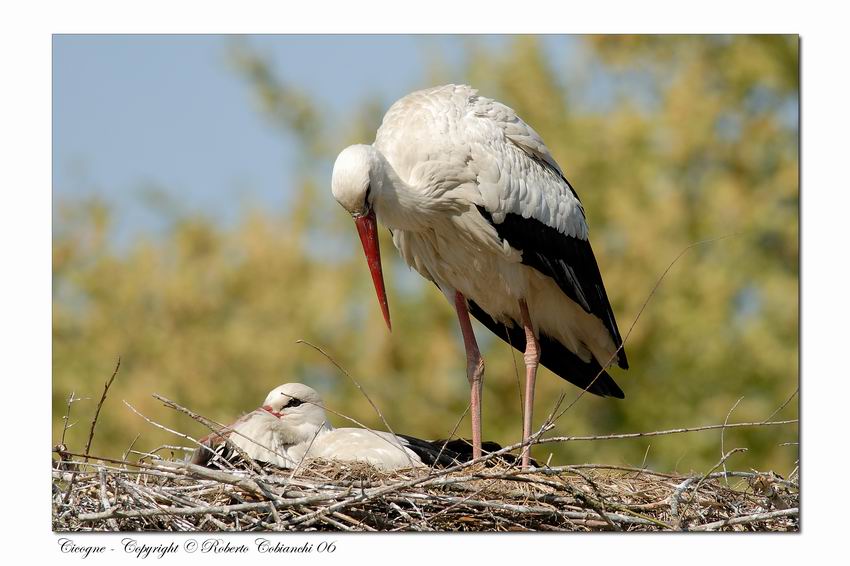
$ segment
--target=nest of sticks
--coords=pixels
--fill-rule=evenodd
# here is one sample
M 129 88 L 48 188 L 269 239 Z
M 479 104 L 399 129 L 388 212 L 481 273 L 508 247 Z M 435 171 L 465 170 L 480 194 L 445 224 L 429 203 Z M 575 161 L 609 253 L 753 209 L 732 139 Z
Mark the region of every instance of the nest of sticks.
M 525 472 L 513 466 L 471 463 L 444 470 L 412 469 L 388 474 L 365 464 L 314 461 L 295 471 L 272 468 L 253 469 L 247 465 L 224 471 L 195 466 L 180 460 L 154 460 L 134 463 L 70 456 L 55 462 L 53 472 L 53 530 L 58 531 L 237 531 L 417 531 L 438 532 L 479 531 L 799 531 L 799 484 L 771 473 L 723 471 L 704 475 L 681 476 L 615 466 L 591 465 L 537 468 Z
M 708 473 L 688 475 L 661 473 L 640 468 L 590 464 L 554 467 L 543 466 L 524 471 L 498 457 L 521 446 L 515 445 L 447 469 L 415 468 L 386 473 L 364 463 L 346 463 L 315 460 L 302 463 L 295 471 L 259 464 L 246 456 L 235 464 L 220 460 L 221 470 L 189 464 L 187 456 L 195 447 L 164 446 L 150 452 L 127 451 L 120 460 L 90 455 L 98 415 L 118 369 L 117 365 L 98 403 L 83 454 L 70 452 L 64 442 L 74 396 L 70 397 L 61 441 L 53 449 L 52 530 L 64 532 L 123 531 L 214 532 L 275 531 L 490 532 L 513 531 L 707 531 L 778 532 L 799 531 L 799 467 L 786 479 L 772 472 L 726 470 L 726 459 L 745 448 L 731 449 Z M 594 437 L 559 437 L 540 439 L 545 427 L 537 433 L 537 443 L 635 438 L 730 428 L 794 424 L 797 420 L 773 421 L 769 418 L 763 422 L 737 423 Z M 155 394 L 168 407 L 185 413 L 216 431 L 221 426 Z M 152 424 L 197 445 L 197 440 L 152 421 L 127 404 L 130 409 Z

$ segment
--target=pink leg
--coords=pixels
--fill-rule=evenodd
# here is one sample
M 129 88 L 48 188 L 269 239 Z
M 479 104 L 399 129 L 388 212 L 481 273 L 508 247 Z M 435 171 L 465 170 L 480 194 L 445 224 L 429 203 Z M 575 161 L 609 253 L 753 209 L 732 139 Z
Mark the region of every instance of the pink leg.
M 531 434 L 534 394 L 537 370 L 540 357 L 540 347 L 534 332 L 532 323 L 525 300 L 519 300 L 523 328 L 526 336 L 526 347 L 524 355 L 526 370 L 525 402 L 523 420 L 523 443 L 530 439 Z M 528 469 L 530 458 L 530 446 L 523 448 L 522 457 L 522 469 Z
M 472 434 L 473 458 L 478 458 L 482 456 L 481 441 L 481 398 L 484 368 L 484 361 L 480 353 L 473 331 L 465 298 L 460 292 L 455 293 L 455 305 L 464 341 L 467 359 L 467 376 L 471 390 L 471 400 L 470 407 L 472 423 Z

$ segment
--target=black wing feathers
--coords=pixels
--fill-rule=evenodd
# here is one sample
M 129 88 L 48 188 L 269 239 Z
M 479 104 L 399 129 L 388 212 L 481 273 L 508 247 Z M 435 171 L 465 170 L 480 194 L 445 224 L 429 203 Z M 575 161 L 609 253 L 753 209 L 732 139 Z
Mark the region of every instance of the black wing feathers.
M 496 230 L 500 238 L 508 242 L 510 246 L 523 252 L 522 263 L 536 269 L 543 274 L 553 279 L 564 293 L 587 312 L 599 318 L 610 333 L 616 347 L 621 347 L 622 341 L 595 257 L 588 241 L 566 235 L 534 218 L 525 218 L 519 214 L 507 213 L 503 222 L 497 224 L 485 208 L 478 206 L 478 211 Z M 620 348 L 617 360 L 619 367 L 627 370 L 628 366 L 625 350 Z
M 430 441 L 402 434 L 396 435 L 405 440 L 408 446 L 422 461 L 426 466 L 449 467 L 472 460 L 472 446 L 470 441 L 463 439 L 447 440 L 443 439 Z M 483 441 L 482 450 L 485 455 L 503 449 L 498 443 L 491 441 Z M 504 454 L 495 459 L 511 464 L 520 460 L 514 455 L 510 454 Z M 532 461 L 534 466 L 539 465 Z M 493 459 L 487 462 L 493 463 Z

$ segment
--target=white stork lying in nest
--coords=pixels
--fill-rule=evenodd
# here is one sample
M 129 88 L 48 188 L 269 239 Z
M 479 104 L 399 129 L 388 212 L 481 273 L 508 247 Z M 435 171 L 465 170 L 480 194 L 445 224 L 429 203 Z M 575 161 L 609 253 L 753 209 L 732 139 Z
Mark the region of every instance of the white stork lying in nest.
M 256 461 L 272 464 L 282 468 L 294 468 L 304 461 L 316 458 L 346 462 L 364 462 L 383 470 L 429 466 L 447 467 L 472 460 L 472 448 L 470 443 L 462 439 L 428 441 L 405 435 L 360 428 L 335 428 L 328 422 L 321 397 L 313 388 L 300 383 L 287 383 L 276 388 L 269 393 L 261 407 L 241 417 L 229 427 L 200 439 L 201 446 L 195 450 L 191 460 L 193 464 L 208 466 L 215 465 L 215 454 L 229 461 L 238 459 L 239 453 L 228 445 L 228 440 Z M 483 448 L 485 454 L 502 448 L 494 442 L 485 442 Z M 511 463 L 515 461 L 513 455 L 503 455 L 503 460 Z

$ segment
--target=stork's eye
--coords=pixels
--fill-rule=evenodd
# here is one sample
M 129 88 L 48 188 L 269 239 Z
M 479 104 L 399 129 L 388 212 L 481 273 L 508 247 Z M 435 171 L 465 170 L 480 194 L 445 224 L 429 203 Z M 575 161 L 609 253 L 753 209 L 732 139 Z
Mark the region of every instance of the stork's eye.
M 299 399 L 295 398 L 291 398 L 289 401 L 283 408 L 289 408 L 296 407 L 300 406 L 303 402 Z

